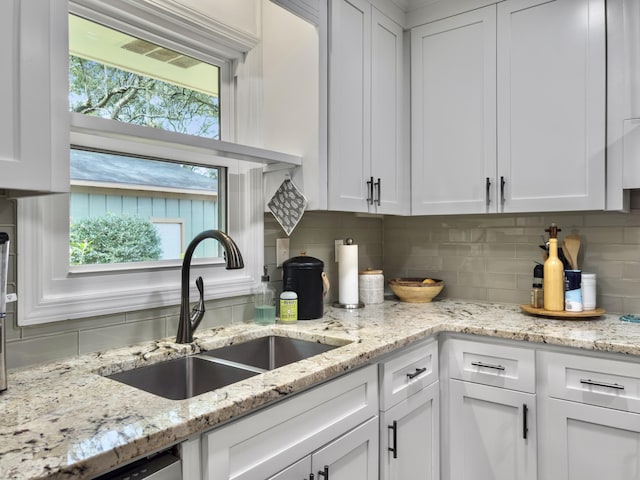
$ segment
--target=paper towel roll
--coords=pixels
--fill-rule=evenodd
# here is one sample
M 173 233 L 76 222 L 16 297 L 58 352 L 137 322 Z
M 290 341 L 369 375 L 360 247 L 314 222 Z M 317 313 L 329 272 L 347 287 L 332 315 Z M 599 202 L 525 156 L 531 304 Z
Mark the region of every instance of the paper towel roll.
M 339 281 L 338 285 L 339 289 L 339 303 L 345 305 L 356 305 L 359 303 L 358 286 L 358 246 L 354 244 L 349 245 L 339 245 L 338 249 L 339 253 L 339 260 L 338 271 Z

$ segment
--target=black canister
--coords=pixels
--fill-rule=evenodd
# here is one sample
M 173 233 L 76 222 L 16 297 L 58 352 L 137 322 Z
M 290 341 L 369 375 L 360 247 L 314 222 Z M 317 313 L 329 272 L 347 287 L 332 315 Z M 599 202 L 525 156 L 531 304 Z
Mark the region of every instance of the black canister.
M 323 315 L 323 299 L 324 287 L 323 272 L 324 264 L 321 260 L 308 256 L 303 255 L 291 258 L 283 262 L 283 291 L 292 291 L 297 293 L 298 297 L 298 320 L 305 320 L 321 318 Z

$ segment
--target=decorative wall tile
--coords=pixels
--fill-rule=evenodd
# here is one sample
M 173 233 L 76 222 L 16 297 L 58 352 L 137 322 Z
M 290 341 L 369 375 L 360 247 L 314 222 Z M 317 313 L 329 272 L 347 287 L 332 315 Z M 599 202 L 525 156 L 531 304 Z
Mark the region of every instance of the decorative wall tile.
M 338 292 L 337 271 L 334 255 L 334 240 L 352 237 L 359 246 L 359 263 L 361 267 L 383 268 L 386 279 L 401 276 L 430 276 L 444 279 L 447 284 L 440 297 L 512 303 L 528 302 L 533 263 L 542 259 L 539 246 L 545 228 L 555 221 L 562 229 L 561 236 L 577 232 L 583 239 L 581 261 L 583 269 L 598 274 L 598 305 L 610 312 L 640 313 L 640 190 L 631 192 L 631 212 L 576 212 L 562 213 L 400 217 L 331 212 L 306 212 L 291 237 L 290 252 L 293 257 L 301 251 L 324 261 L 332 286 L 327 302 L 336 301 Z M 177 329 L 179 307 L 173 307 L 61 322 L 27 328 L 15 326 L 14 304 L 9 308 L 7 353 L 10 368 L 73 355 L 106 345 L 126 346 L 147 335 L 172 336 Z M 207 312 L 200 328 L 253 321 L 253 298 L 249 295 L 207 302 Z M 275 241 L 286 236 L 271 214 L 265 215 L 265 259 L 274 289 L 281 290 L 282 269 L 275 267 Z M 0 224 L 3 230 L 16 231 L 15 202 L 0 198 Z M 17 242 L 13 242 L 10 269 L 10 290 L 15 288 Z
M 132 345 L 143 342 L 166 337 L 168 334 L 166 330 L 166 324 L 163 318 L 158 318 L 153 320 L 148 320 L 114 326 L 110 326 L 87 330 L 83 330 L 79 332 L 79 353 L 81 354 L 110 349 L 123 346 L 123 341 L 129 342 L 125 345 Z
M 7 342 L 6 356 L 7 360 L 7 368 L 12 369 L 30 365 L 72 357 L 79 353 L 78 347 L 79 343 L 77 332 L 70 332 L 61 334 L 25 339 L 15 342 Z
M 540 246 L 546 228 L 554 221 L 562 230 L 560 240 L 567 234 L 575 233 L 581 235 L 582 245 L 579 261 L 583 270 L 596 273 L 602 286 L 598 288 L 598 304 L 608 311 L 617 312 L 624 308 L 628 309 L 640 302 L 640 287 L 631 282 L 640 278 L 640 247 L 640 191 L 633 191 L 631 205 L 636 207 L 628 213 L 610 212 L 582 212 L 509 215 L 472 215 L 425 217 L 384 217 L 383 228 L 385 242 L 383 251 L 385 276 L 409 276 L 409 272 L 428 271 L 435 277 L 445 279 L 447 286 L 440 296 L 470 300 L 484 300 L 509 302 L 528 302 L 533 265 L 543 260 Z M 420 253 L 437 250 L 439 262 Z

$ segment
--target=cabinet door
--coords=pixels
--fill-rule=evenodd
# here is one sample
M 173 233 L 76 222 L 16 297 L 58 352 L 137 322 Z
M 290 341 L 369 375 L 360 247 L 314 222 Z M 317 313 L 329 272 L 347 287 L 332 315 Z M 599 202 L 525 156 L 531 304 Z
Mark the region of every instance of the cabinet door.
M 0 76 L 0 98 L 2 105 L 0 118 L 0 189 L 8 189 L 17 196 L 31 192 L 63 192 L 69 190 L 68 150 L 69 146 L 68 92 L 67 27 L 67 2 L 63 0 L 53 0 L 46 2 L 35 0 L 6 0 L 2 3 L 0 19 L 0 36 L 5 67 Z
M 366 422 L 318 451 L 312 455 L 312 470 L 317 478 L 329 478 L 333 480 L 378 480 L 378 416 Z M 324 472 L 328 472 L 328 476 L 323 476 Z
M 333 0 L 330 5 L 329 96 L 329 143 L 328 176 L 328 204 L 330 210 L 341 210 L 359 212 L 367 212 L 369 207 L 370 190 L 366 182 L 370 179 L 371 133 L 371 7 L 366 0 Z
M 310 472 L 312 472 L 311 460 L 311 456 L 309 455 L 280 472 L 274 476 L 268 477 L 268 480 L 301 480 L 308 479 Z
M 435 382 L 389 410 L 381 414 L 380 431 L 381 444 L 380 450 L 381 480 L 403 480 L 408 479 L 439 480 L 439 382 Z
M 495 6 L 490 6 L 412 29 L 411 33 L 412 119 L 411 185 L 413 214 L 483 213 L 487 211 L 496 211 L 495 177 L 496 173 L 496 45 Z
M 547 473 L 542 477 L 557 480 L 590 480 L 613 479 L 636 480 L 640 479 L 640 415 L 606 408 L 553 399 L 548 399 L 548 424 L 542 427 L 551 429 L 552 433 L 547 436 L 548 440 L 541 446 L 545 451 Z
M 450 464 L 451 480 L 535 480 L 537 476 L 536 424 L 535 395 L 531 394 L 450 379 L 449 383 L 450 389 Z
M 374 178 L 374 201 L 373 210 L 378 213 L 393 214 L 408 214 L 410 198 L 409 181 L 409 157 L 404 147 L 405 121 L 403 103 L 403 31 L 400 26 L 374 8 L 372 9 L 371 95 L 371 174 Z
M 262 480 L 274 475 L 337 438 L 371 418 L 377 418 L 378 405 L 377 396 L 376 365 L 370 365 L 305 392 L 296 395 L 255 413 L 229 423 L 202 436 L 203 458 L 203 480 Z
M 604 0 L 509 0 L 498 4 L 498 52 L 497 59 L 498 125 L 498 182 L 503 179 L 503 211 L 554 211 L 604 209 L 605 165 L 605 17 Z

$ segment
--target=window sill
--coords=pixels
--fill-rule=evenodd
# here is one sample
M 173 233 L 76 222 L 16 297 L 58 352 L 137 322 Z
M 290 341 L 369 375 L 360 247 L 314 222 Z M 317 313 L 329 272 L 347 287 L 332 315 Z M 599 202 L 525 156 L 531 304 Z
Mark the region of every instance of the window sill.
M 112 138 L 127 138 L 136 135 L 158 143 L 168 143 L 180 145 L 197 150 L 205 151 L 208 155 L 212 156 L 244 161 L 265 165 L 270 171 L 281 168 L 289 168 L 302 165 L 302 157 L 286 153 L 219 140 L 208 138 L 188 136 L 188 144 L 184 135 L 158 129 L 156 130 L 116 121 L 108 120 L 111 124 L 109 128 Z M 71 113 L 71 124 L 76 134 L 90 133 L 104 129 L 105 119 L 87 116 L 76 113 Z

